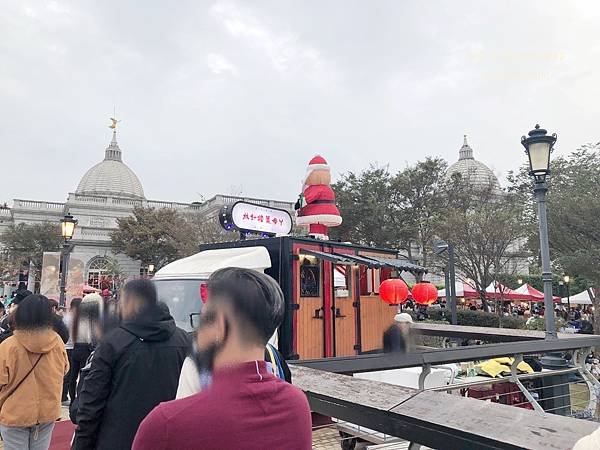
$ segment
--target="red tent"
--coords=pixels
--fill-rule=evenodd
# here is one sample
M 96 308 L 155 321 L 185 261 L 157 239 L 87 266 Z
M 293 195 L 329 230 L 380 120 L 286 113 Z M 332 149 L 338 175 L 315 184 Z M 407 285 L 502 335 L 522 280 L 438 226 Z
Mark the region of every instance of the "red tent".
M 544 293 L 536 289 L 528 284 L 526 283 L 517 288 L 514 292 L 520 295 L 519 299 L 523 301 L 538 302 L 544 302 Z M 558 303 L 562 300 L 557 296 L 553 296 L 553 301 Z
M 492 281 L 486 289 L 486 298 L 490 299 L 511 300 L 518 300 L 522 299 L 522 295 L 504 285 L 499 282 Z
M 513 290 L 505 286 L 498 282 L 494 281 L 486 288 L 486 298 L 490 300 L 492 299 L 513 300 L 519 300 L 523 298 L 523 295 L 518 294 Z M 460 281 L 457 281 L 456 286 L 456 295 L 458 298 L 475 299 L 479 299 L 480 296 L 476 289 L 468 283 Z M 438 290 L 438 297 L 445 297 L 445 289 Z

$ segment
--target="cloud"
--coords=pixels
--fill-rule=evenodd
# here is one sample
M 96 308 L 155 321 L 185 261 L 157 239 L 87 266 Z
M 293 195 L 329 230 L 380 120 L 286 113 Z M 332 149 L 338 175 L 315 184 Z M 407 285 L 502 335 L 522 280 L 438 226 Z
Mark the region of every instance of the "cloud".
M 253 12 L 239 7 L 233 3 L 225 1 L 219 1 L 210 9 L 213 16 L 231 36 L 241 41 L 246 45 L 262 53 L 274 69 L 281 74 L 296 73 L 303 72 L 316 81 L 326 81 L 330 80 L 334 70 L 329 63 L 325 61 L 319 50 L 302 42 L 298 34 L 288 30 L 280 30 L 257 17 Z
M 212 73 L 218 75 L 226 73 L 236 76 L 238 75 L 238 68 L 228 60 L 225 56 L 215 53 L 209 53 L 207 56 L 207 64 Z

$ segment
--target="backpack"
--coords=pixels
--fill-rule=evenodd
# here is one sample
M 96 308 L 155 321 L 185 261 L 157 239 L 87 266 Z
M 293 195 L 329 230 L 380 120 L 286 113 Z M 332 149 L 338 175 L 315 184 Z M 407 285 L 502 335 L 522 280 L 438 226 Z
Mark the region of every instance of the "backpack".
M 277 350 L 271 345 L 273 344 L 268 343 L 266 348 L 269 355 L 269 362 L 272 364 L 275 376 L 279 378 L 283 381 L 285 381 L 285 376 L 281 364 Z

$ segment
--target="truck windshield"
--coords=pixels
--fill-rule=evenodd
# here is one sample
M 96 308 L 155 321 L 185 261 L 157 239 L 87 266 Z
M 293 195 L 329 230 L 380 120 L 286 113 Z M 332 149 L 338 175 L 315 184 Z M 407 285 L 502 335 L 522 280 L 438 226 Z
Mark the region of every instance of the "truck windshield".
M 154 280 L 156 286 L 159 300 L 167 304 L 177 326 L 187 331 L 193 331 L 190 322 L 190 313 L 200 313 L 203 304 L 201 300 L 200 288 L 201 280 Z

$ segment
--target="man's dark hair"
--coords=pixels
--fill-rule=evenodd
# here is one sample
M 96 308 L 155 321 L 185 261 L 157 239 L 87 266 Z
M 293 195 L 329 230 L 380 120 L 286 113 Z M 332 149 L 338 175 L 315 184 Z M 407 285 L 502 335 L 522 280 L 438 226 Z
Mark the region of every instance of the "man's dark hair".
M 51 308 L 58 308 L 59 304 L 59 302 L 57 300 L 53 299 L 48 299 L 48 301 L 50 304 Z
M 31 294 L 19 303 L 14 319 L 15 329 L 20 330 L 34 330 L 51 327 L 53 315 L 51 305 L 46 296 Z
M 152 281 L 145 279 L 136 279 L 126 283 L 123 289 L 123 294 L 134 296 L 137 300 L 141 302 L 142 311 L 155 307 L 157 303 L 157 293 L 155 285 Z
M 74 310 L 80 307 L 80 306 L 82 302 L 82 298 L 78 297 L 74 297 L 70 302 L 69 307 L 70 310 Z
M 273 278 L 254 270 L 241 268 L 224 268 L 215 272 L 210 276 L 207 286 L 211 302 L 229 302 L 238 321 L 237 326 L 243 329 L 249 340 L 254 340 L 257 344 L 265 345 L 282 321 L 284 313 L 284 300 L 282 291 Z
M 33 294 L 31 291 L 25 289 L 21 289 L 17 291 L 14 297 L 13 304 L 17 305 L 21 303 L 24 299 Z

